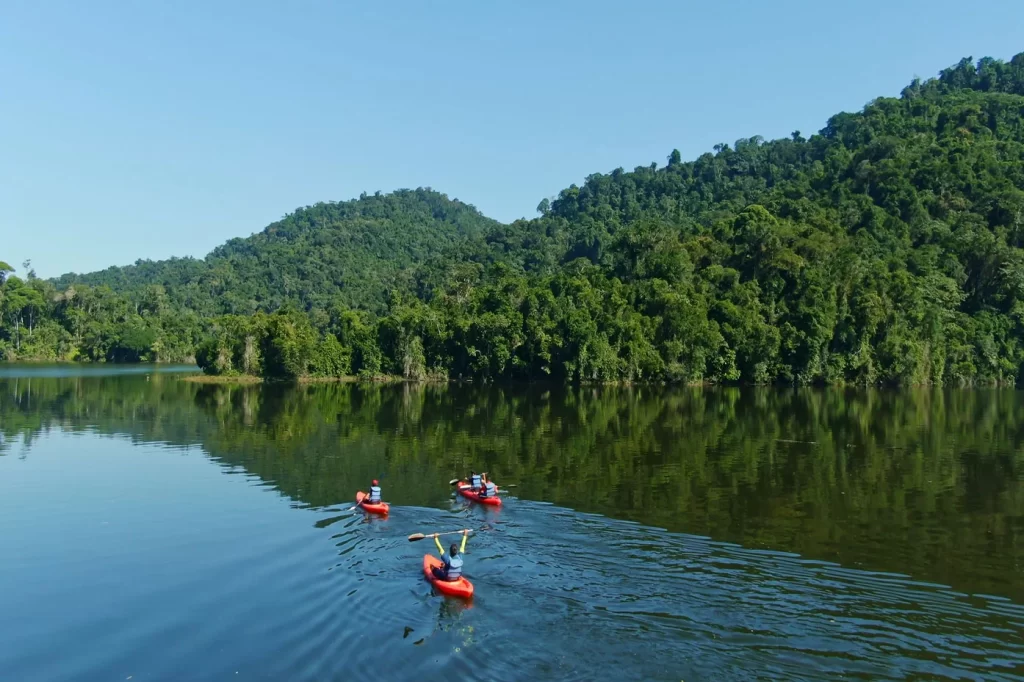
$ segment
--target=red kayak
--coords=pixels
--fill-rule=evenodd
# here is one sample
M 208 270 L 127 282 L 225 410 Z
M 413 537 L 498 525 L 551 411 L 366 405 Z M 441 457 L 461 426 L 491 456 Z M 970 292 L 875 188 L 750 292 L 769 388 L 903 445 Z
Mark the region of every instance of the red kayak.
M 384 502 L 377 504 L 372 504 L 368 502 L 363 502 L 369 495 L 359 490 L 356 495 L 356 502 L 361 508 L 370 513 L 383 515 L 387 515 L 389 512 L 389 505 Z
M 425 554 L 423 561 L 423 568 L 425 576 L 437 590 L 447 595 L 465 598 L 467 599 L 473 597 L 474 587 L 464 576 L 454 581 L 438 580 L 433 574 L 431 569 L 434 567 L 443 567 L 444 564 L 442 560 L 430 554 Z
M 471 488 L 471 486 L 463 481 L 459 481 L 457 485 L 458 493 L 463 496 L 478 503 L 487 505 L 498 506 L 502 504 L 501 499 L 496 494 L 492 497 L 481 497 L 479 493 Z M 497 485 L 495 489 L 497 494 Z

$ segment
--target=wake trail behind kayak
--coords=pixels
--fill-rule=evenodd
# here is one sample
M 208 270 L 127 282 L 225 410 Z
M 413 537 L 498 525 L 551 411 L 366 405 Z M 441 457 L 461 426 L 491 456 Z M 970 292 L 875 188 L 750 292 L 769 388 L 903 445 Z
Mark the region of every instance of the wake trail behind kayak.
M 492 679 L 520 679 L 531 676 L 597 680 L 619 678 L 622 638 L 642 637 L 644 652 L 629 663 L 642 679 L 748 679 L 759 674 L 803 680 L 851 675 L 874 679 L 897 679 L 917 675 L 1013 680 L 1017 668 L 1024 665 L 1024 608 L 1002 601 L 995 610 L 985 601 L 895 574 L 878 574 L 805 559 L 791 553 L 756 550 L 516 499 L 499 510 L 472 507 L 456 514 L 416 508 L 396 508 L 389 519 L 389 534 L 480 524 L 467 546 L 465 574 L 476 587 L 473 605 L 449 622 L 439 617 L 428 637 L 454 642 L 459 629 L 472 628 L 472 641 L 456 645 L 460 661 L 481 659 Z M 371 523 L 348 526 L 347 531 L 367 534 L 361 541 L 378 559 L 353 562 L 350 568 L 397 600 L 388 607 L 400 611 L 421 603 L 429 588 L 418 566 L 423 555 L 403 540 L 379 536 Z M 382 581 L 396 581 L 406 588 L 400 591 Z M 914 622 L 912 631 L 897 626 L 899 622 Z M 445 597 L 426 598 L 440 607 Z

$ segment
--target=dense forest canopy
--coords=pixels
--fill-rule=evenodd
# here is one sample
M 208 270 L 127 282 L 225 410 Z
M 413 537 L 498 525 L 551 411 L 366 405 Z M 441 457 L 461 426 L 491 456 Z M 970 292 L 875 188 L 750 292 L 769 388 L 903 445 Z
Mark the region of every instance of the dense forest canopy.
M 60 291 L 75 285 L 106 286 L 135 298 L 143 297 L 148 286 L 163 286 L 171 304 L 208 316 L 219 314 L 250 314 L 260 310 L 269 311 L 290 303 L 307 309 L 326 308 L 337 301 L 349 306 L 380 309 L 388 290 L 400 285 L 403 271 L 458 241 L 478 235 L 498 224 L 468 205 L 426 188 L 362 196 L 356 201 L 323 203 L 299 209 L 250 237 L 232 239 L 209 254 L 205 259 L 177 258 L 164 261 L 139 261 L 134 265 L 84 275 L 68 274 L 53 281 Z
M 864 383 L 1015 382 L 1024 377 L 1024 65 L 1023 53 L 1010 61 L 965 59 L 933 79 L 913 82 L 896 98 L 879 98 L 857 113 L 836 114 L 817 135 L 769 141 L 756 137 L 722 145 L 688 163 L 674 150 L 665 164 L 593 175 L 538 206 L 539 217 L 503 225 L 427 189 L 304 208 L 247 240 L 232 240 L 203 260 L 178 259 L 47 281 L 9 277 L 4 285 L 0 351 L 8 356 L 121 360 L 195 358 L 208 373 L 289 377 L 350 373 L 482 379 L 537 378 L 577 381 Z

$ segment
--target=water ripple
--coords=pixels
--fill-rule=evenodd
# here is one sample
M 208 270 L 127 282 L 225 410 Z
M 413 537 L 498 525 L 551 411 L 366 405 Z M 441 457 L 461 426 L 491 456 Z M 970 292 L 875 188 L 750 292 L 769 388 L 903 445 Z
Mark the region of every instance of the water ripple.
M 1008 599 L 968 594 L 892 572 L 864 571 L 787 552 L 753 549 L 509 497 L 500 511 L 455 503 L 448 509 L 395 505 L 386 519 L 342 507 L 297 508 L 275 491 L 240 476 L 225 476 L 196 453 L 160 464 L 189 482 L 191 505 L 164 501 L 157 486 L 139 493 L 102 491 L 94 512 L 73 515 L 73 500 L 59 500 L 14 524 L 1 520 L 12 511 L 0 501 L 0 547 L 9 558 L 0 568 L 0 602 L 0 671 L 17 680 L 230 679 L 302 680 L 347 679 L 373 670 L 380 679 L 399 680 L 445 675 L 489 681 L 536 679 L 582 680 L 925 679 L 1010 680 L 1024 676 L 1024 607 Z M 431 541 L 407 542 L 409 533 L 476 528 L 467 545 L 466 572 L 477 588 L 472 604 L 436 595 L 421 573 L 422 555 L 435 549 Z

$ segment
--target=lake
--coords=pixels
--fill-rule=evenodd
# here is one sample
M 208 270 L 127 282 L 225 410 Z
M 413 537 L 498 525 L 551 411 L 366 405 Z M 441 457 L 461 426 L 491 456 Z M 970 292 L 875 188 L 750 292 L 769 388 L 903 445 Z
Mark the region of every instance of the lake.
M 1024 392 L 1009 390 L 858 391 L 805 389 L 585 388 L 323 384 L 293 387 L 201 385 L 183 381 L 175 368 L 0 368 L 0 680 L 422 680 L 731 680 L 938 679 L 1007 680 L 1024 678 Z M 471 528 L 465 566 L 477 595 L 468 603 L 434 594 L 420 571 L 430 540 L 410 544 L 408 534 Z M 453 497 L 448 481 L 472 469 L 488 471 L 505 492 L 502 508 L 483 508 Z M 355 492 L 379 477 L 392 513 L 383 519 L 350 510 Z

